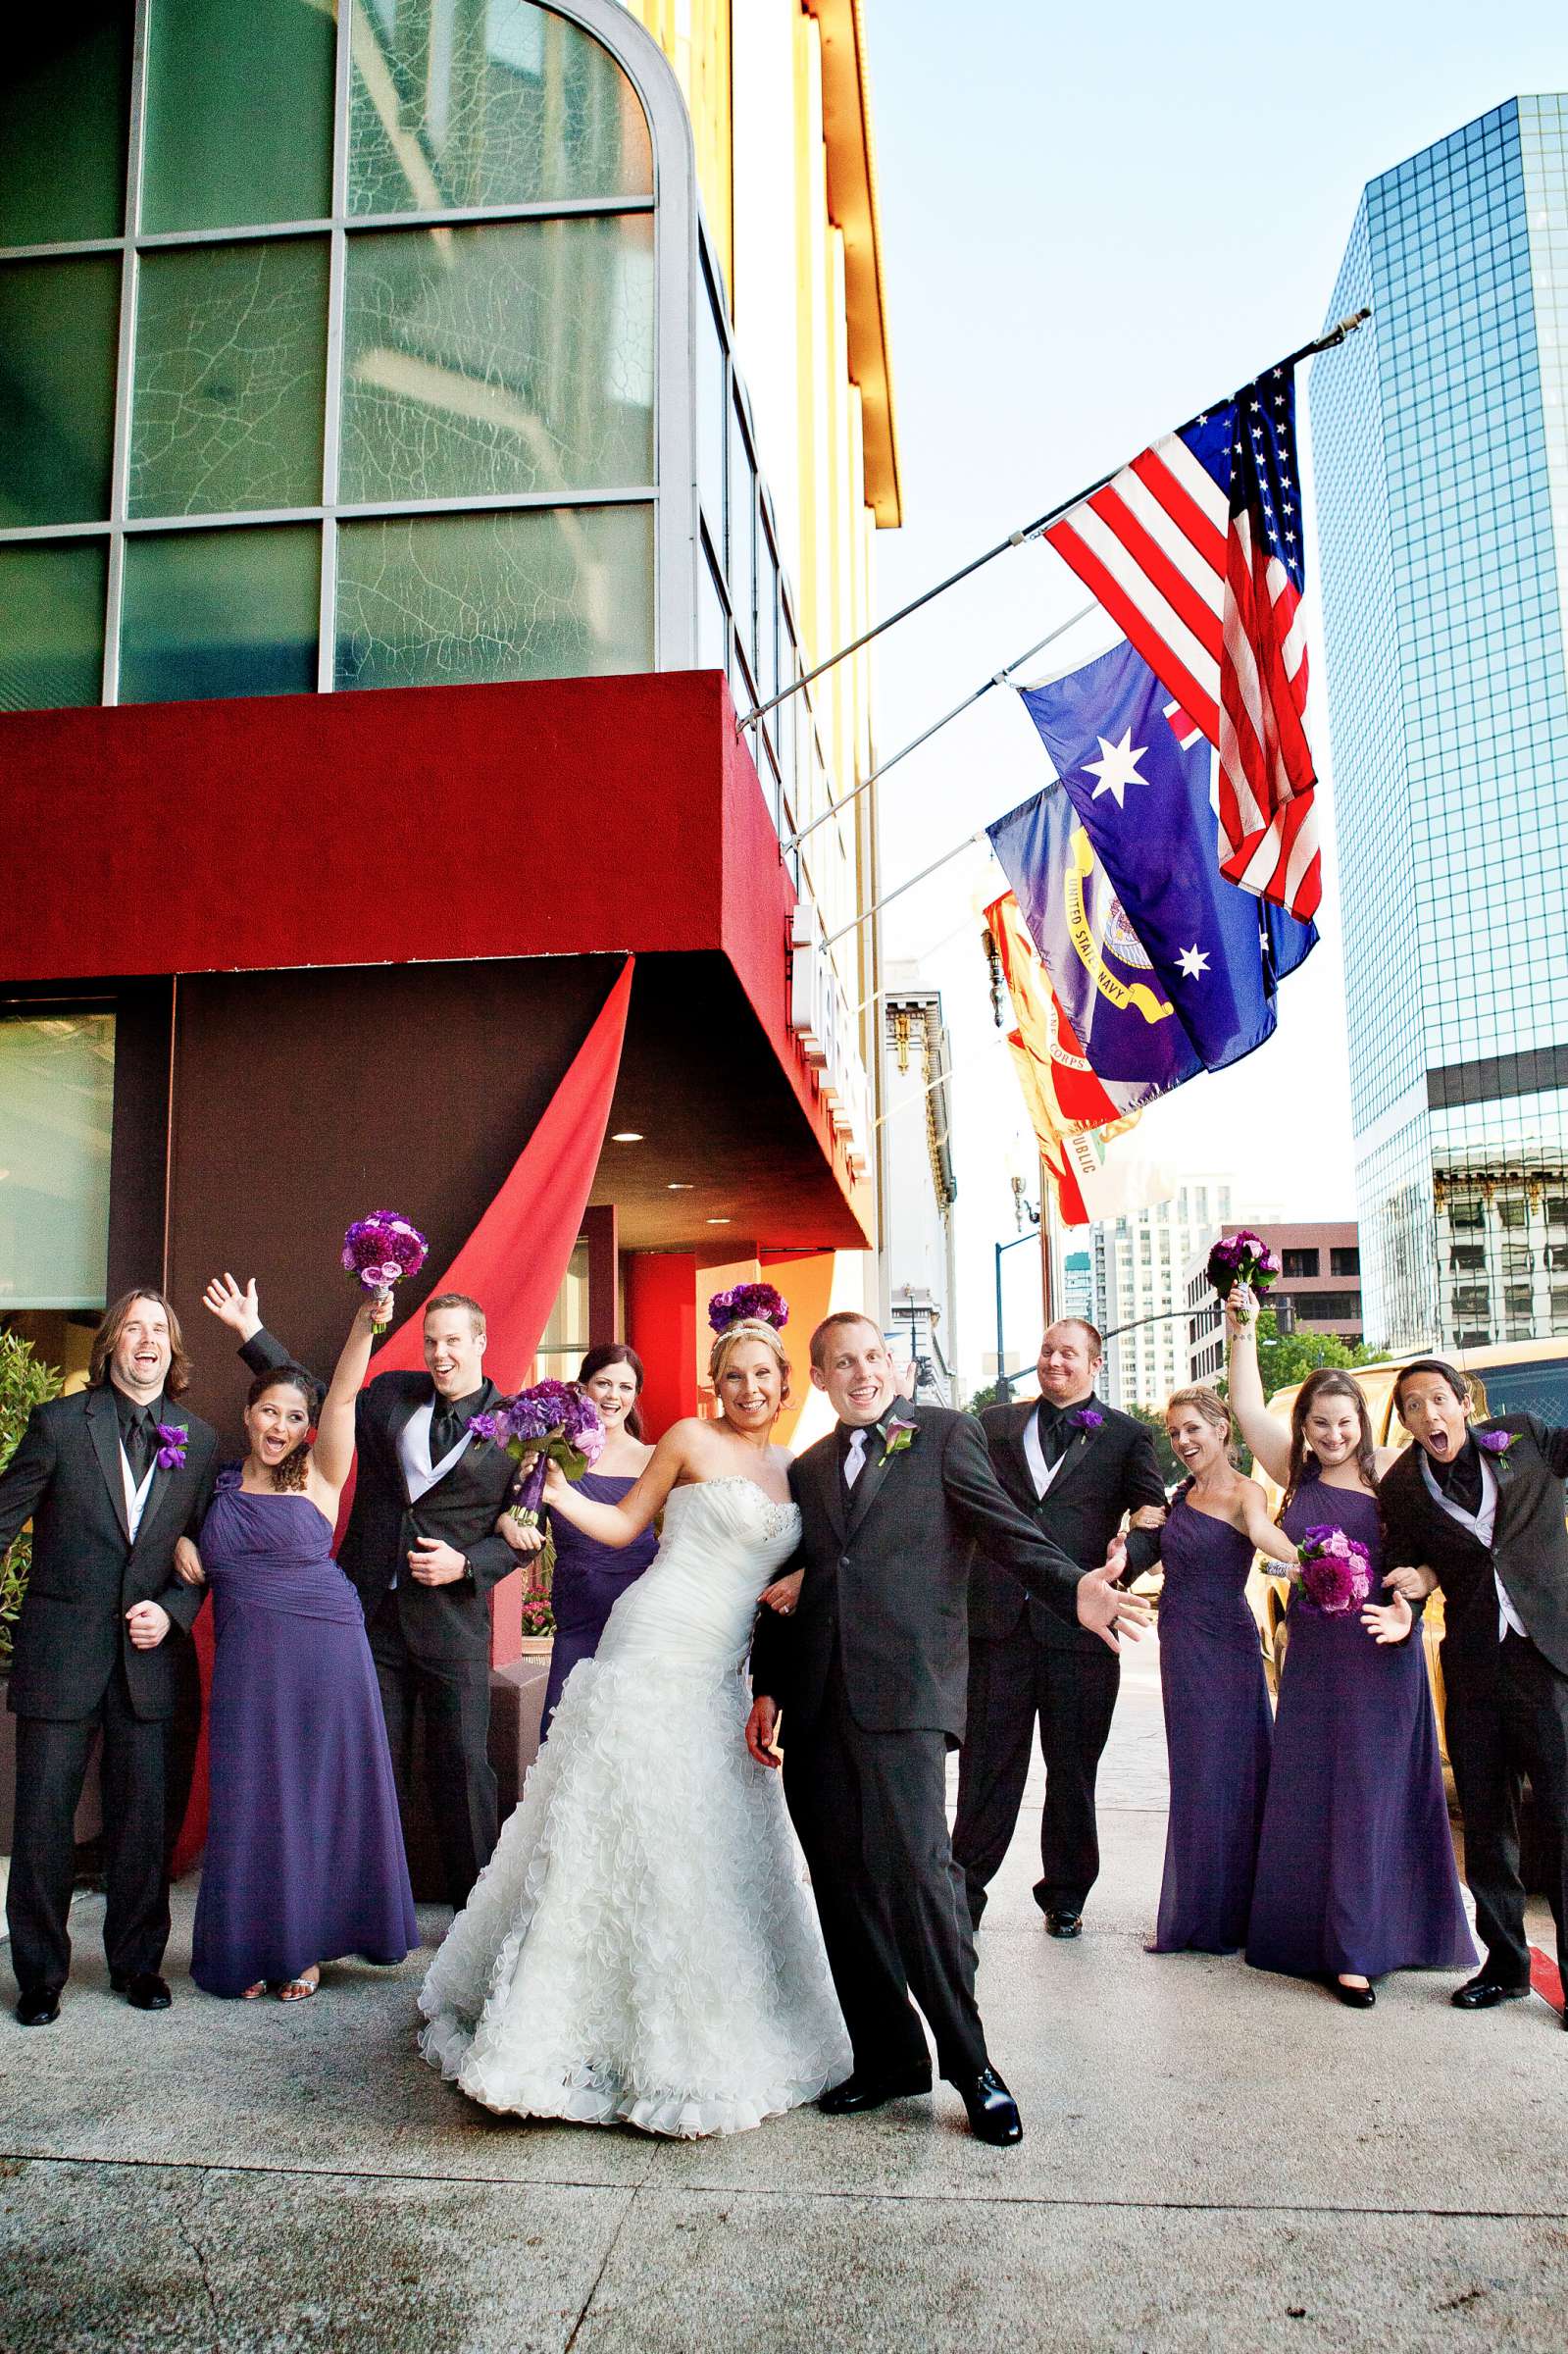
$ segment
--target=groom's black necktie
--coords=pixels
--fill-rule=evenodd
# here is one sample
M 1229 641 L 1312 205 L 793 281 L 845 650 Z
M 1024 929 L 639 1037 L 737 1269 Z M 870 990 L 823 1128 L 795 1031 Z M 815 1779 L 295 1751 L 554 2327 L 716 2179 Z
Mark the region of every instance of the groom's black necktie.
M 440 1462 L 463 1439 L 472 1415 L 480 1409 L 484 1391 L 481 1388 L 460 1400 L 448 1400 L 437 1394 L 433 1405 L 430 1437 L 430 1454 L 432 1466 Z
M 158 1448 L 154 1409 L 130 1399 L 123 1393 L 117 1393 L 116 1400 L 123 1445 L 134 1487 L 139 1488 L 154 1460 Z
M 1443 1463 L 1428 1458 L 1438 1486 L 1446 1498 L 1472 1516 L 1479 1515 L 1484 1500 L 1484 1485 L 1479 1449 L 1473 1436 L 1469 1435 L 1463 1450 L 1449 1462 Z
M 1072 1430 L 1068 1420 L 1069 1408 L 1059 1407 L 1041 1396 L 1037 1407 L 1037 1425 L 1041 1454 L 1047 1470 L 1058 1463 L 1066 1452 L 1072 1436 Z

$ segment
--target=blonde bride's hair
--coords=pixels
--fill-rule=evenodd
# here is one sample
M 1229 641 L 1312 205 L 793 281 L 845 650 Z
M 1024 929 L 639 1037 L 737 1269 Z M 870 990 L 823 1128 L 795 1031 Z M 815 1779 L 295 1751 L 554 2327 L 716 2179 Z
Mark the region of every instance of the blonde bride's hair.
M 789 1363 L 781 1335 L 773 1324 L 757 1317 L 737 1320 L 715 1339 L 710 1353 L 709 1379 L 716 1393 L 731 1358 L 738 1347 L 745 1343 L 756 1342 L 766 1347 L 773 1356 L 781 1374 L 781 1404 L 787 1403 L 789 1394 Z

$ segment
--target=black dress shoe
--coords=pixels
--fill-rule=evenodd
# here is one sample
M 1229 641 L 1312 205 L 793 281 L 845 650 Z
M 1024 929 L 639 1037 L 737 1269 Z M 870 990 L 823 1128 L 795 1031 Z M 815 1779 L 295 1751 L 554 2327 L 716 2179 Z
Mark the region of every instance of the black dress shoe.
M 1483 1973 L 1473 1978 L 1454 1992 L 1450 1999 L 1454 2007 L 1464 2010 L 1483 2010 L 1502 2003 L 1524 1998 L 1531 1990 L 1528 1983 L 1510 1984 L 1490 1979 Z
M 867 2113 L 895 2100 L 928 2095 L 932 2089 L 932 2077 L 928 2072 L 892 2078 L 877 2078 L 854 2073 L 822 2095 L 817 2104 L 821 2112 L 830 2116 L 853 2115 Z
M 987 2064 L 977 2075 L 955 2081 L 965 2105 L 971 2129 L 977 2138 L 991 2145 L 1006 2146 L 1016 2144 L 1022 2140 L 1022 2126 L 1015 2101 L 995 2071 Z
M 1067 1909 L 1045 1909 L 1045 1927 L 1048 1935 L 1063 1940 L 1077 1938 L 1082 1932 L 1083 1923 L 1081 1912 Z
M 15 2012 L 18 2021 L 25 2026 L 39 2026 L 52 2023 L 59 2018 L 59 1988 L 35 1987 L 21 1989 Z
M 1376 1998 L 1375 1990 L 1370 1983 L 1364 1986 L 1347 1985 L 1337 1977 L 1331 1981 L 1331 1989 L 1337 2000 L 1346 2007 L 1359 2010 L 1367 2010 L 1375 2006 Z
M 130 1973 L 111 1973 L 111 1984 L 113 1991 L 124 1994 L 129 2005 L 143 2011 L 162 2011 L 171 2008 L 172 1996 L 168 1982 L 154 1971 Z

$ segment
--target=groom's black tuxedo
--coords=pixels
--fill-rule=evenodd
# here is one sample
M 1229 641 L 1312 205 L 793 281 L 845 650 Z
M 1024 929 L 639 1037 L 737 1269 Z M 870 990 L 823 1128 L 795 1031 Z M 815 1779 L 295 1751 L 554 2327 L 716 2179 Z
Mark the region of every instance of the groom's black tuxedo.
M 1075 1618 L 1079 1569 L 1009 1502 L 994 1477 L 978 1423 L 967 1414 L 898 1402 L 888 1411 L 916 1427 L 909 1447 L 890 1456 L 874 1431 L 855 1487 L 844 1486 L 842 1437 L 836 1429 L 793 1463 L 790 1484 L 801 1511 L 804 1583 L 792 1617 L 761 1612 L 752 1651 L 752 1686 L 784 1709 L 784 1791 L 809 1866 L 833 1973 L 853 2047 L 856 2074 L 877 2081 L 905 2081 L 927 2068 L 927 2048 L 910 1993 L 931 2023 L 942 2074 L 960 2080 L 986 2066 L 984 2034 L 973 1994 L 975 1954 L 963 1883 L 952 1861 L 945 1815 L 945 1754 L 964 1734 L 969 1556 L 976 1537 L 1012 1565 L 1022 1584 L 1065 1618 Z
M 498 1832 L 498 1787 L 488 1759 L 490 1589 L 517 1566 L 517 1558 L 494 1526 L 515 1482 L 516 1464 L 500 1446 L 470 1440 L 455 1464 L 412 1501 L 401 1449 L 414 1413 L 434 1401 L 434 1384 L 426 1372 L 389 1371 L 372 1379 L 356 1402 L 356 1478 L 353 1504 L 339 1558 L 365 1612 L 394 1764 L 406 1806 L 415 1711 L 424 1708 L 430 1804 L 451 1903 L 460 1908 L 493 1849 Z M 406 1556 L 421 1537 L 439 1539 L 466 1557 L 467 1575 L 447 1584 L 428 1586 L 413 1580 Z M 287 1351 L 265 1327 L 241 1348 L 241 1356 L 257 1372 L 291 1361 Z M 485 1381 L 477 1410 L 492 1407 L 499 1393 Z
M 74 1820 L 95 1734 L 102 1728 L 104 1820 L 108 1857 L 105 1948 L 112 1972 L 128 1977 L 159 1970 L 169 1929 L 164 1809 L 165 1752 L 176 1698 L 178 1651 L 204 1598 L 174 1575 L 172 1553 L 179 1536 L 198 1532 L 215 1485 L 217 1434 L 208 1424 L 167 1400 L 155 1408 L 161 1422 L 185 1430 L 183 1465 L 153 1469 L 135 1537 L 130 1537 L 115 1389 L 106 1383 L 36 1407 L 0 1483 L 0 1555 L 31 1517 L 33 1558 L 17 1626 L 7 1705 L 18 1717 L 16 1827 L 7 1901 L 14 1971 L 25 1989 L 60 1986 L 69 1969 L 68 1914 L 74 1867 Z M 173 1622 L 161 1645 L 141 1652 L 130 1643 L 125 1612 L 145 1600 L 159 1604 Z
M 1486 1455 L 1497 1485 L 1491 1544 L 1438 1503 L 1423 1473 L 1424 1452 L 1413 1442 L 1380 1483 L 1389 1561 L 1429 1565 L 1443 1592 L 1445 1629 L 1442 1650 L 1445 1702 L 1444 1731 L 1464 1821 L 1466 1876 L 1477 1904 L 1477 1925 L 1488 1948 L 1487 1974 L 1501 1983 L 1524 1984 L 1530 1976 L 1518 1837 L 1518 1800 L 1526 1773 L 1534 1791 L 1543 1866 L 1557 1930 L 1559 1965 L 1568 1977 L 1568 1534 L 1564 1520 L 1564 1479 L 1568 1474 L 1568 1432 L 1520 1413 L 1474 1426 L 1475 1431 L 1509 1434 L 1506 1452 Z M 1498 1582 L 1525 1633 L 1502 1629 Z
M 1040 1827 L 1041 1874 L 1034 1893 L 1042 1910 L 1080 1913 L 1099 1870 L 1094 1785 L 1119 1692 L 1120 1661 L 1096 1636 L 1027 1597 L 1018 1581 L 981 1550 L 971 1571 L 969 1703 L 953 1844 L 977 1926 L 985 1907 L 987 1887 L 1009 1850 L 1026 1783 L 1037 1715 L 1047 1781 Z M 1024 1444 L 1040 1407 L 1037 1400 L 992 1406 L 980 1417 L 997 1478 L 1019 1509 L 1084 1569 L 1100 1563 L 1127 1511 L 1167 1502 L 1150 1435 L 1141 1423 L 1091 1397 L 1065 1409 L 1064 1450 L 1040 1497 Z M 1074 1419 L 1086 1408 L 1099 1417 L 1097 1425 Z

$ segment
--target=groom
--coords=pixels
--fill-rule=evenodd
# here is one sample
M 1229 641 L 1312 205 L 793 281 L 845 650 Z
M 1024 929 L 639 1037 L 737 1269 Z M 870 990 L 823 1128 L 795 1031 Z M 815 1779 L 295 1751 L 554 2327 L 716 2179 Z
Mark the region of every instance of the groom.
M 1012 1504 L 996 1481 L 978 1422 L 964 1413 L 905 1403 L 879 1328 L 860 1313 L 831 1315 L 811 1336 L 812 1380 L 834 1407 L 839 1424 L 791 1466 L 791 1486 L 801 1511 L 804 1581 L 792 1619 L 762 1612 L 751 1652 L 754 1701 L 745 1735 L 753 1758 L 771 1767 L 781 1709 L 787 1709 L 784 1793 L 809 1868 L 831 1968 L 853 2049 L 853 2073 L 821 2100 L 828 2115 L 856 2114 L 931 2090 L 932 2070 L 916 2003 L 933 2030 L 940 2073 L 960 2091 L 975 2135 L 993 2144 L 1017 2143 L 1023 2132 L 1012 2097 L 989 2062 L 974 1993 L 975 1948 L 963 1879 L 952 1859 L 945 1813 L 945 1754 L 962 1740 L 965 1716 L 968 1561 L 974 1538 L 1010 1565 L 1031 1594 L 1116 1647 L 1118 1624 L 1135 1636 L 1148 1610 L 1116 1588 L 1120 1552 L 1087 1575 Z

